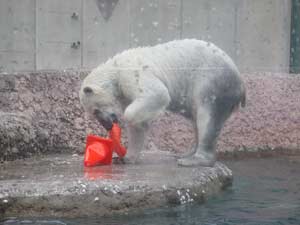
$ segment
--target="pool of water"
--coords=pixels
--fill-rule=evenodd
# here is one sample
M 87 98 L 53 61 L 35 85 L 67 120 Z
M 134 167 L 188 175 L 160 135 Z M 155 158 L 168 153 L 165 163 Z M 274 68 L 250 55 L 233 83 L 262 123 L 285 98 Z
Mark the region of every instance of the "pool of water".
M 300 225 L 300 157 L 281 157 L 283 158 L 259 159 L 252 159 L 238 162 L 228 161 L 224 162 L 233 170 L 234 176 L 234 182 L 232 187 L 210 199 L 204 204 L 192 204 L 175 207 L 152 210 L 148 210 L 138 215 L 132 215 L 116 216 L 112 218 L 82 218 L 70 220 L 68 219 L 40 219 L 28 218 L 24 219 L 16 218 L 9 218 L 0 223 L 4 225 L 18 225 L 22 224 L 35 225 L 61 225 L 65 224 L 70 225 L 153 225 L 171 225 L 175 224 L 194 225 L 234 225 L 238 224 L 247 225 L 257 225 L 284 224 L 289 225 L 291 224 Z

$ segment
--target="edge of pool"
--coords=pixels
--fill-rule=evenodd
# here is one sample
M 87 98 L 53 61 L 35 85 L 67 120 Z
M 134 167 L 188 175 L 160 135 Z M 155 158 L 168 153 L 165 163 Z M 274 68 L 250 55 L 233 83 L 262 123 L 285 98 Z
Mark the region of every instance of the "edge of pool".
M 22 217 L 61 217 L 68 218 L 93 216 L 97 217 L 138 212 L 148 209 L 195 202 L 204 202 L 207 197 L 214 195 L 232 184 L 233 179 L 232 171 L 219 161 L 211 168 L 206 167 L 190 168 L 178 167 L 174 158 L 164 156 L 155 161 L 155 156 L 138 165 L 115 165 L 83 169 L 82 156 L 74 156 L 66 155 L 57 157 L 49 156 L 33 160 L 8 162 L 0 166 L 1 169 L 5 169 L 6 175 L 0 177 L 0 218 L 17 216 Z M 52 169 L 48 169 L 50 164 Z

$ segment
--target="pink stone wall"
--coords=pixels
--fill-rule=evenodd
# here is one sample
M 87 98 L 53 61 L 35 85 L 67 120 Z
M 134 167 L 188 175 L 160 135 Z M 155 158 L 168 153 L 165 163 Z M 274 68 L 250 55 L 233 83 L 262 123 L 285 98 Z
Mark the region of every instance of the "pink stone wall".
M 12 112 L 21 113 L 32 118 L 32 123 L 36 130 L 43 131 L 42 140 L 44 147 L 43 152 L 83 152 L 86 134 L 91 133 L 105 135 L 104 130 L 94 121 L 89 120 L 83 112 L 78 99 L 78 90 L 82 79 L 88 72 L 39 72 L 22 74 L 0 75 L 0 108 L 2 112 Z M 218 141 L 218 152 L 267 150 L 280 149 L 284 151 L 293 150 L 300 150 L 300 75 L 259 73 L 255 74 L 244 74 L 247 91 L 247 107 L 236 112 L 227 122 Z M 193 131 L 191 122 L 178 115 L 167 112 L 155 121 L 149 135 L 148 148 L 156 148 L 176 152 L 183 152 L 190 148 L 194 139 Z M 126 133 L 122 141 L 126 142 Z
M 226 123 L 218 141 L 218 152 L 240 150 L 249 150 L 249 151 L 278 149 L 282 150 L 300 150 L 300 75 L 261 73 L 255 74 L 243 74 L 247 90 L 247 101 L 246 108 L 240 110 L 234 113 Z M 160 121 L 155 123 L 155 127 L 152 132 L 155 137 L 162 137 L 158 143 L 161 149 L 172 149 L 176 151 L 181 151 L 189 147 L 194 138 L 192 132 L 192 127 L 190 123 L 181 117 L 173 115 L 169 115 L 165 118 L 161 118 Z
M 269 74 L 245 74 L 245 81 L 247 89 L 247 107 L 233 115 L 227 123 L 225 128 L 222 133 L 219 143 L 220 149 L 235 149 L 240 147 L 255 148 L 261 148 L 265 147 L 270 148 L 300 149 L 300 75 L 274 74 Z

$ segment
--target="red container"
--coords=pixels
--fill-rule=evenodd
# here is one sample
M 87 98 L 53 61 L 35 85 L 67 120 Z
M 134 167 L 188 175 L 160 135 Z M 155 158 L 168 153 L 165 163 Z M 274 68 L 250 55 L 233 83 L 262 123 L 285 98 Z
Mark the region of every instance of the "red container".
M 112 163 L 112 159 L 113 141 L 109 139 L 96 136 L 92 135 L 88 135 L 90 136 L 87 136 L 85 153 L 84 160 L 84 165 L 87 166 L 104 165 L 108 165 Z

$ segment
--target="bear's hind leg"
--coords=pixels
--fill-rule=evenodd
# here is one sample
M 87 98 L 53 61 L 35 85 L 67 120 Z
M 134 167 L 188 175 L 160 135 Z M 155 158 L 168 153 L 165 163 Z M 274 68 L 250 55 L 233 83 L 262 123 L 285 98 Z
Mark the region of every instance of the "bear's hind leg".
M 211 108 L 212 107 L 199 106 L 197 110 L 195 121 L 197 128 L 197 133 L 196 131 L 197 139 L 197 145 L 195 154 L 191 156 L 184 158 L 178 160 L 178 164 L 181 166 L 213 166 L 216 160 L 216 140 L 222 127 L 225 120 L 220 115 L 216 115 Z
M 195 123 L 193 121 L 193 129 L 196 135 L 195 136 L 196 140 L 195 141 L 192 145 L 192 146 L 189 150 L 184 153 L 179 154 L 175 155 L 175 158 L 178 159 L 186 158 L 191 156 L 195 154 L 197 150 L 198 140 L 197 142 L 198 137 L 197 132 L 197 127 Z M 189 119 L 191 119 L 190 117 Z

